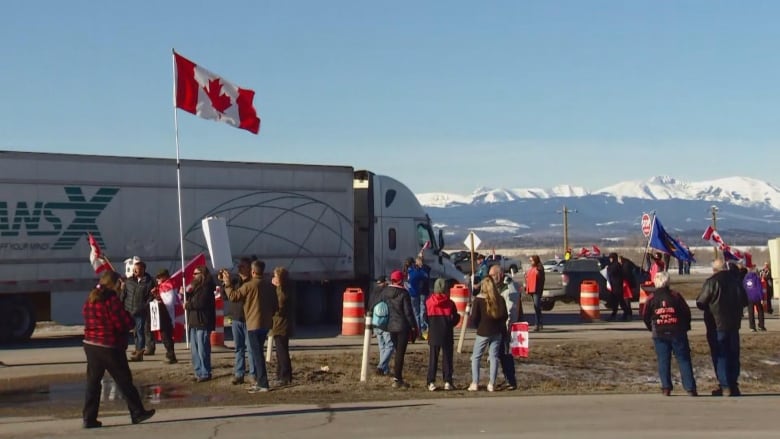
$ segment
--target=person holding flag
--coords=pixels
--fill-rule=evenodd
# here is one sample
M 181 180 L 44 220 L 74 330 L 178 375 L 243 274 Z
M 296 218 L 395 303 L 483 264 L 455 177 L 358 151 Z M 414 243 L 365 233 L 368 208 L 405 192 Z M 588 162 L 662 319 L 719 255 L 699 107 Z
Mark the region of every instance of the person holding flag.
M 152 300 L 157 302 L 159 319 L 159 331 L 162 342 L 166 350 L 166 356 L 164 362 L 167 364 L 173 364 L 177 363 L 174 347 L 174 337 L 173 339 L 175 308 L 177 304 L 178 295 L 174 294 L 166 294 L 172 290 L 162 290 L 161 287 L 165 288 L 166 283 L 170 277 L 169 273 L 167 269 L 162 269 L 157 273 L 156 278 L 157 285 L 152 290 Z M 166 304 L 166 295 L 169 301 Z
M 114 271 L 114 269 L 107 257 L 103 255 L 97 242 L 90 231 L 88 234 L 88 242 L 90 246 L 90 262 L 96 274 L 100 275 L 106 270 Z
M 651 233 L 649 241 L 649 246 L 666 254 L 674 257 L 681 261 L 686 261 L 695 262 L 692 254 L 688 248 L 682 245 L 668 233 L 664 228 L 657 216 L 654 216 L 652 223 Z M 668 267 L 668 263 L 664 265 Z

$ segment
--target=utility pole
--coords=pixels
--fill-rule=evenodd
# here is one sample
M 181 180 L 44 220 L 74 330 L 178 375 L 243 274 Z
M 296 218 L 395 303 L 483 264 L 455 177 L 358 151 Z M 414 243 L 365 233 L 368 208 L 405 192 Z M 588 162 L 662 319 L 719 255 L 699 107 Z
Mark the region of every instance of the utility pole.
M 712 223 L 712 227 L 716 232 L 717 230 L 717 217 L 718 207 L 714 205 L 711 206 Z M 718 250 L 717 246 L 714 247 L 714 256 L 716 260 L 719 257 Z
M 575 209 L 567 209 L 564 204 L 562 210 L 555 212 L 563 214 L 563 254 L 565 254 L 569 248 L 568 233 L 568 213 L 575 213 L 578 211 Z

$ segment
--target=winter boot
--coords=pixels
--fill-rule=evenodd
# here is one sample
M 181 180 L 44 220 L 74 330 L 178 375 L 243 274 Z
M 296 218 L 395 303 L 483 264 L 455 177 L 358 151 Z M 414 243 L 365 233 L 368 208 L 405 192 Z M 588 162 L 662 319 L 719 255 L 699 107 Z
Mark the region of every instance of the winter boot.
M 177 360 L 174 351 L 170 351 L 166 353 L 166 354 L 164 362 L 167 364 L 173 364 L 177 363 Z
M 144 351 L 135 351 L 130 357 L 129 361 L 132 362 L 136 362 L 143 361 Z

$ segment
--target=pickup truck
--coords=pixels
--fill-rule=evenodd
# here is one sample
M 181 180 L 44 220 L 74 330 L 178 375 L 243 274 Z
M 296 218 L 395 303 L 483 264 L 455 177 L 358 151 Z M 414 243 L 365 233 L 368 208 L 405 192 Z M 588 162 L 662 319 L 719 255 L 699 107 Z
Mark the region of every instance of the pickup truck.
M 607 290 L 605 274 L 602 274 L 603 267 L 599 259 L 593 258 L 579 258 L 566 261 L 560 274 L 550 272 L 546 273 L 544 290 L 541 303 L 543 311 L 549 311 L 553 309 L 556 301 L 562 301 L 566 303 L 574 302 L 578 303 L 580 299 L 580 287 L 582 282 L 586 280 L 594 281 L 598 284 L 599 290 L 599 296 L 602 301 L 608 301 L 610 292 Z
M 588 280 L 594 281 L 598 284 L 600 301 L 609 303 L 612 293 L 607 289 L 606 268 L 609 259 L 603 256 L 598 258 L 579 258 L 565 261 L 561 274 L 546 272 L 545 287 L 542 298 L 542 310 L 547 311 L 552 310 L 556 301 L 562 301 L 566 303 L 579 303 L 580 297 L 580 290 L 582 282 Z M 634 278 L 639 282 L 645 278 L 642 271 L 637 266 Z M 638 301 L 639 287 L 637 283 L 634 293 L 633 301 Z

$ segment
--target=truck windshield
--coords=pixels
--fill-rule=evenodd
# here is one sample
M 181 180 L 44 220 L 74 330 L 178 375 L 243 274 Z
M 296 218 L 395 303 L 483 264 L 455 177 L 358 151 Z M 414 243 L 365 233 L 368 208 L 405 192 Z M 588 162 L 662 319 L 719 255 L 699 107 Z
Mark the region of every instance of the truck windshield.
M 421 223 L 417 225 L 418 247 L 421 249 L 426 246 L 426 242 L 429 242 L 428 247 L 435 250 L 437 248 L 437 244 L 432 231 L 429 224 Z

